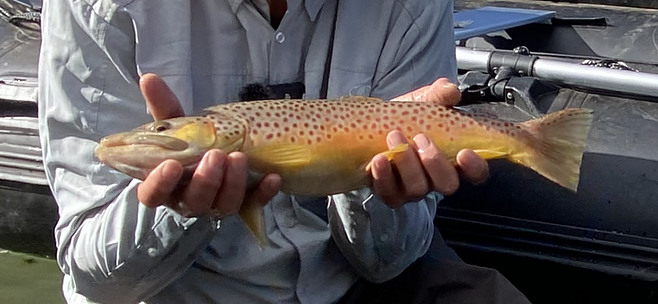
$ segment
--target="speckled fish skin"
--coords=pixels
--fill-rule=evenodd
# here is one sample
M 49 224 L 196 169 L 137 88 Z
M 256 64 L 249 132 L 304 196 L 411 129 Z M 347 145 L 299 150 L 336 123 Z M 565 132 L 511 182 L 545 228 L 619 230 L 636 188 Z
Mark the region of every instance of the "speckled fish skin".
M 377 98 L 351 97 L 338 100 L 273 100 L 233 103 L 207 108 L 203 117 L 185 117 L 148 124 L 131 131 L 110 136 L 102 140 L 96 153 L 100 160 L 121 171 L 142 179 L 158 164 L 166 159 L 176 159 L 193 169 L 205 152 L 215 147 L 227 151 L 242 151 L 248 156 L 250 169 L 259 173 L 279 173 L 283 179 L 283 191 L 295 194 L 322 195 L 344 192 L 370 185 L 370 173 L 365 169 L 374 155 L 388 150 L 385 137 L 391 130 L 400 130 L 409 140 L 418 133 L 424 133 L 453 161 L 458 151 L 468 147 L 484 158 L 506 158 L 531 168 L 557 183 L 575 191 L 578 183 L 579 169 L 592 116 L 591 109 L 568 109 L 548 115 L 542 118 L 521 123 L 514 123 L 486 116 L 463 112 L 437 104 L 417 102 L 383 102 Z M 152 144 L 160 138 L 169 140 L 168 144 Z M 182 150 L 182 141 L 189 145 Z M 140 142 L 140 137 L 150 139 Z M 167 150 L 170 146 L 176 146 L 171 151 Z

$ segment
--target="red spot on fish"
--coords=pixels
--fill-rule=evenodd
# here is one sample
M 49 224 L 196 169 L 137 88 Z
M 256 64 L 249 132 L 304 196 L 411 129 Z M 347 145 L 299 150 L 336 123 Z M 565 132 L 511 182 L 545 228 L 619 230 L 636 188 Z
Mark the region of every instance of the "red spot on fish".
M 271 140 L 272 139 L 274 135 L 271 133 L 270 133 L 266 135 L 266 139 L 269 140 Z

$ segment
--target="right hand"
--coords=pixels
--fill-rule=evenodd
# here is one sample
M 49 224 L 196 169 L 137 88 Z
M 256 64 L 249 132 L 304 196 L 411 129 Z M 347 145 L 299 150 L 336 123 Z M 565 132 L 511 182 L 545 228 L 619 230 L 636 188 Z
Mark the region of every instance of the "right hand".
M 186 217 L 201 216 L 211 216 L 217 218 L 222 218 L 237 213 L 244 201 L 265 205 L 279 190 L 281 183 L 280 176 L 273 174 L 266 175 L 252 191 L 246 192 L 248 171 L 246 155 L 240 152 L 234 152 L 227 154 L 221 150 L 213 149 L 206 153 L 193 174 L 191 180 L 183 187 L 177 187 L 183 174 L 183 168 L 180 162 L 173 160 L 166 160 L 156 167 L 137 188 L 138 199 L 145 205 L 152 208 L 162 205 L 170 207 Z M 159 120 L 183 116 L 184 112 L 177 98 L 164 81 L 158 76 L 154 74 L 145 74 L 140 79 L 140 88 L 150 111 L 155 120 Z

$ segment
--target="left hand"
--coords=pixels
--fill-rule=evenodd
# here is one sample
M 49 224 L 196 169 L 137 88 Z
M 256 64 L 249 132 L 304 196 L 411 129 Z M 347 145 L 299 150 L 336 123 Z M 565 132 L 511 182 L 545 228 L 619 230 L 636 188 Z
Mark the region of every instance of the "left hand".
M 410 145 L 410 149 L 395 158 L 395 168 L 382 153 L 372 159 L 373 192 L 377 195 L 388 205 L 393 208 L 399 207 L 408 202 L 419 200 L 430 192 L 437 191 L 445 195 L 452 195 L 460 186 L 460 177 L 473 184 L 480 184 L 486 181 L 489 175 L 488 164 L 470 149 L 461 150 L 456 157 L 457 167 L 453 166 L 442 152 L 423 134 L 417 134 Z M 410 101 L 437 102 L 444 105 L 454 105 L 460 100 L 461 95 L 457 87 L 445 78 L 440 78 L 430 85 L 418 89 L 394 99 L 396 101 Z M 407 142 L 405 137 L 400 131 L 391 131 L 386 138 L 389 149 Z

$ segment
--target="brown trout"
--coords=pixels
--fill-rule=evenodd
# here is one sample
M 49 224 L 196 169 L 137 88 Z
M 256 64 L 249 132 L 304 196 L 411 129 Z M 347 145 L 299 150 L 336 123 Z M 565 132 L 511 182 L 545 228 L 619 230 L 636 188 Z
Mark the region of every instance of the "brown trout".
M 581 161 L 592 119 L 592 110 L 575 108 L 549 114 L 541 118 L 519 123 L 501 120 L 494 117 L 466 112 L 437 104 L 417 102 L 384 102 L 379 99 L 363 97 L 348 97 L 337 100 L 272 100 L 230 103 L 207 108 L 202 116 L 182 117 L 153 122 L 123 133 L 111 135 L 102 139 L 96 150 L 96 154 L 100 161 L 135 178 L 144 179 L 150 171 L 166 159 L 178 159 L 188 170 L 193 170 L 206 151 L 215 148 L 228 152 L 241 151 L 247 155 L 250 170 L 259 173 L 277 173 L 283 178 L 282 191 L 292 194 L 313 195 L 319 196 L 345 192 L 367 186 L 371 183 L 369 163 L 376 154 L 384 152 L 394 164 L 396 154 L 409 148 L 405 145 L 389 150 L 386 143 L 387 132 L 394 130 L 400 130 L 409 140 L 418 133 L 425 133 L 453 162 L 460 149 L 470 148 L 485 159 L 504 158 L 532 169 L 550 180 L 573 191 L 577 189 Z M 263 240 L 256 215 L 258 211 L 250 208 L 240 214 L 259 240 Z

